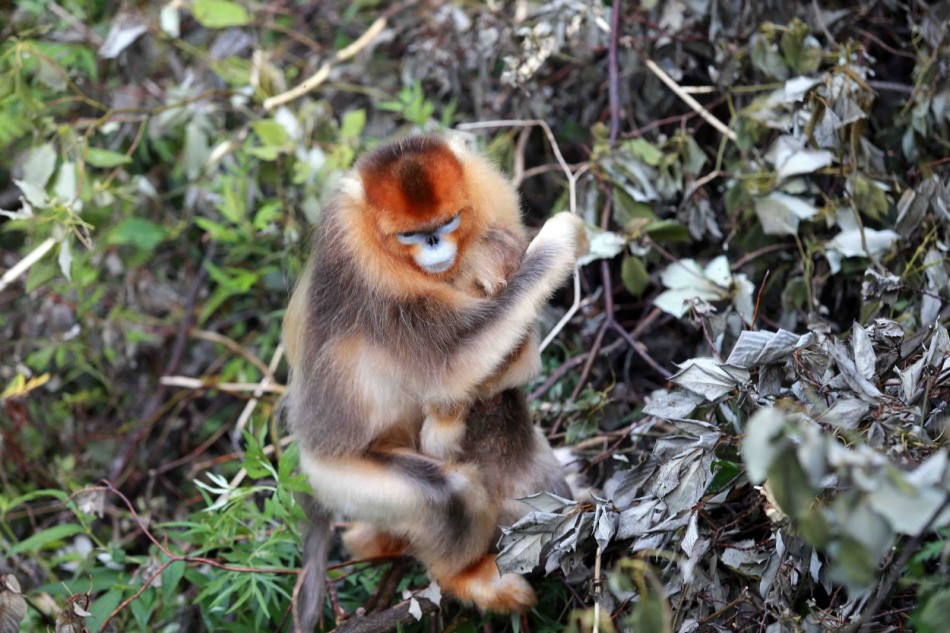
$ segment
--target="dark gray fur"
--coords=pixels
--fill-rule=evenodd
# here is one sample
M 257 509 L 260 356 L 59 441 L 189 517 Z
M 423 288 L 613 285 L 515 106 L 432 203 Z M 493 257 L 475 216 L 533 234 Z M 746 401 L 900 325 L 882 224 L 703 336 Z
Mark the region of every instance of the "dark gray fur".
M 308 519 L 303 540 L 302 559 L 304 563 L 302 571 L 304 575 L 298 582 L 299 587 L 298 598 L 294 605 L 293 619 L 297 631 L 312 631 L 316 623 L 320 618 L 322 610 L 326 578 L 331 519 L 330 513 L 318 504 L 314 498 L 308 494 L 296 494 L 295 498 L 301 505 Z

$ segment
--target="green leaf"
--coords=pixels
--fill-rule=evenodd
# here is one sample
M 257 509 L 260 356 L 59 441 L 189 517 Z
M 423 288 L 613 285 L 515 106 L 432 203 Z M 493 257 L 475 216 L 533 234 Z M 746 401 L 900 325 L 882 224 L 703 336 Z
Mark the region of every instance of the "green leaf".
M 646 219 L 651 221 L 658 219 L 649 204 L 635 201 L 629 194 L 619 187 L 615 185 L 614 192 L 613 217 L 617 223 L 626 228 L 635 220 L 639 220 Z
M 45 143 L 30 150 L 23 165 L 23 180 L 41 188 L 45 187 L 55 168 L 56 162 L 56 153 L 52 143 Z
M 281 148 L 270 146 L 263 146 L 259 147 L 253 147 L 246 149 L 247 153 L 254 157 L 267 162 L 275 161 L 281 152 Z
M 652 166 L 658 166 L 663 158 L 663 153 L 653 144 L 643 139 L 639 138 L 624 143 L 624 147 L 645 163 Z
M 950 614 L 950 588 L 945 588 L 931 596 L 920 611 L 917 619 L 920 625 L 920 631 L 923 633 L 937 633 L 944 630 L 947 622 L 947 615 Z
M 740 465 L 734 462 L 727 460 L 714 460 L 712 463 L 712 468 L 715 472 L 714 476 L 707 489 L 707 494 L 720 492 L 723 488 L 742 473 L 742 469 Z
M 117 608 L 122 599 L 123 593 L 121 589 L 114 588 L 95 600 L 93 602 L 88 609 L 91 615 L 86 619 L 86 626 L 90 631 L 97 632 L 102 630 L 102 625 L 107 617 Z
M 835 560 L 837 571 L 845 577 L 846 582 L 855 586 L 869 586 L 875 579 L 877 575 L 877 561 L 868 548 L 855 539 L 845 535 L 840 540 L 837 555 Z
M 261 205 L 255 214 L 253 220 L 253 227 L 257 230 L 264 230 L 271 222 L 279 219 L 282 211 L 281 203 L 278 201 L 271 201 Z
M 635 297 L 640 297 L 643 293 L 649 284 L 649 277 L 644 262 L 639 258 L 628 255 L 623 258 L 621 273 L 623 283 L 628 292 Z
M 364 128 L 366 123 L 366 112 L 362 109 L 352 110 L 347 112 L 342 119 L 340 133 L 341 139 L 353 141 L 358 139 Z
M 165 603 L 172 603 L 175 596 L 175 591 L 185 571 L 186 567 L 185 561 L 177 561 L 170 564 L 166 569 L 162 575 L 161 582 Z
M 84 532 L 83 526 L 75 524 L 61 524 L 39 532 L 11 547 L 6 554 L 7 557 L 12 557 L 18 554 L 36 551 L 52 543 L 62 541 L 71 536 Z
M 879 183 L 855 171 L 850 184 L 855 207 L 860 210 L 861 214 L 873 220 L 878 221 L 887 213 L 889 205 L 888 199 L 885 191 Z
M 87 151 L 86 158 L 86 163 L 95 167 L 104 168 L 110 168 L 130 163 L 132 158 L 121 153 L 110 150 L 90 147 Z
M 167 237 L 167 230 L 161 226 L 143 218 L 131 217 L 123 220 L 110 231 L 107 238 L 107 243 L 113 245 L 130 245 L 146 251 L 152 250 Z
M 257 479 L 268 477 L 278 478 L 278 474 L 264 452 L 260 442 L 249 432 L 245 431 L 244 435 L 246 444 L 245 455 L 243 466 L 250 476 Z
M 264 146 L 276 146 L 281 147 L 290 145 L 291 139 L 286 129 L 278 121 L 271 119 L 262 119 L 252 123 L 252 128 Z
M 640 599 L 636 603 L 628 620 L 629 630 L 660 633 L 667 633 L 672 631 L 671 615 L 669 607 L 663 597 L 654 591 L 650 591 L 640 595 Z
M 35 208 L 40 209 L 45 208 L 50 203 L 43 188 L 29 182 L 15 179 L 14 183 L 21 191 L 27 202 Z
M 12 499 L 13 500 L 6 501 L 0 498 L 0 513 L 4 513 L 17 506 L 38 499 L 48 497 L 58 500 L 65 503 L 69 500 L 69 495 L 63 491 L 50 489 L 41 489 L 23 495 Z
M 793 451 L 786 451 L 777 455 L 768 469 L 768 479 L 767 484 L 775 499 L 777 504 L 788 516 L 797 521 L 802 519 L 808 511 L 815 499 L 816 494 L 808 482 L 808 478 Z
M 689 242 L 690 238 L 687 228 L 674 220 L 658 220 L 649 223 L 644 227 L 643 231 L 656 241 L 665 242 Z
M 239 230 L 224 225 L 204 217 L 195 217 L 195 224 L 206 232 L 210 238 L 215 241 L 227 243 L 234 243 L 238 242 L 240 237 Z
M 196 0 L 193 6 L 193 13 L 196 20 L 203 26 L 210 28 L 226 28 L 247 25 L 250 21 L 250 16 L 246 8 L 239 4 L 228 0 Z
M 798 73 L 807 74 L 815 72 L 820 64 L 822 51 L 820 45 L 816 39 L 809 34 L 809 26 L 796 17 L 787 26 L 780 40 L 780 46 L 787 64 Z

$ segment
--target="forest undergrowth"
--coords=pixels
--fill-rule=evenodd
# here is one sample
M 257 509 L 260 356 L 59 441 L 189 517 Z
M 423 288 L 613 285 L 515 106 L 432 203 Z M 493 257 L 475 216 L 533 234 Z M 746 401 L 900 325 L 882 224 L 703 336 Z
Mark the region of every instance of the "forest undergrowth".
M 362 152 L 398 134 L 454 130 L 485 151 L 513 178 L 532 228 L 562 209 L 582 215 L 592 244 L 574 283 L 558 294 L 542 317 L 544 372 L 527 390 L 534 417 L 556 447 L 570 447 L 592 491 L 578 502 L 543 493 L 529 500 L 535 511 L 505 531 L 499 544 L 501 569 L 530 573 L 540 604 L 524 617 L 484 615 L 451 600 L 409 559 L 355 561 L 334 547 L 323 626 L 342 630 L 746 632 L 895 631 L 945 632 L 950 611 L 950 447 L 950 1 L 748 2 L 744 0 L 420 2 L 177 0 L 165 3 L 20 0 L 0 20 L 0 592 L 0 631 L 289 631 L 303 515 L 293 495 L 309 490 L 276 409 L 287 378 L 279 332 L 286 301 L 306 257 L 309 234 L 339 178 Z

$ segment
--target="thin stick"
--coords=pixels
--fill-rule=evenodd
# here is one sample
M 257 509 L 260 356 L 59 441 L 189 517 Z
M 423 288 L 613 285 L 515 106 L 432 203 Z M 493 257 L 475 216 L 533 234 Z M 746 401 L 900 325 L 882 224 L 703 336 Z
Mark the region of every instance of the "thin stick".
M 243 357 L 260 371 L 262 375 L 272 376 L 273 372 L 268 370 L 268 366 L 263 363 L 261 359 L 248 351 L 237 342 L 226 336 L 216 332 L 196 329 L 191 332 L 192 337 L 222 345 L 231 351 Z
M 650 59 L 645 59 L 643 63 L 665 84 L 692 109 L 711 125 L 732 141 L 737 142 L 737 134 L 712 114 L 689 94 L 685 91 L 664 71 L 654 62 Z
M 594 614 L 593 633 L 599 633 L 599 628 L 600 608 L 602 584 L 601 577 L 601 567 L 602 549 L 598 544 L 595 560 L 594 578 L 593 580 L 594 586 Z
M 230 393 L 252 392 L 256 394 L 259 389 L 261 394 L 267 393 L 283 394 L 286 390 L 285 386 L 276 384 L 246 383 L 232 383 L 226 382 L 218 383 L 208 379 L 201 379 L 185 376 L 162 376 L 159 383 L 164 386 L 174 387 L 197 390 L 206 389 L 214 389 Z
M 333 66 L 332 62 L 324 62 L 314 74 L 295 87 L 282 93 L 266 99 L 263 104 L 264 109 L 269 111 L 279 106 L 296 99 L 315 89 L 325 82 L 329 76 Z M 387 17 L 381 17 L 376 19 L 364 33 L 351 44 L 337 52 L 333 61 L 337 63 L 342 62 L 354 56 L 361 50 L 367 46 L 385 29 L 387 22 Z
M 246 424 L 258 403 L 265 390 L 271 387 L 274 373 L 283 355 L 283 345 L 279 344 L 263 377 L 258 386 L 254 391 L 254 396 L 246 404 L 235 425 L 234 436 L 240 437 Z
M 891 567 L 881 583 L 873 601 L 864 609 L 856 623 L 848 629 L 849 633 L 854 631 L 869 632 L 872 628 L 870 622 L 883 603 L 893 586 L 897 582 L 910 558 L 918 549 L 923 539 L 930 531 L 940 517 L 950 506 L 950 494 L 947 494 L 943 502 L 930 517 L 921 530 L 906 543 L 899 558 L 891 563 Z
M 6 272 L 0 279 L 0 292 L 1 292 L 34 264 L 42 258 L 57 243 L 54 238 L 50 237 L 45 240 L 31 252 Z

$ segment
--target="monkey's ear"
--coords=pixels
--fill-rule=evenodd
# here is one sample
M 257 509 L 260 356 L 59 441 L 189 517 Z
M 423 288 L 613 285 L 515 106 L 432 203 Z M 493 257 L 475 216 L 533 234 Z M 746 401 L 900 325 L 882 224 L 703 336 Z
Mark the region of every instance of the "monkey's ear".
M 361 203 L 365 202 L 365 191 L 362 182 L 358 173 L 354 171 L 345 175 L 341 180 L 339 186 L 339 190 L 341 194 L 349 198 L 355 203 Z
M 458 156 L 462 156 L 473 153 L 470 144 L 474 139 L 474 135 L 470 133 L 464 132 L 457 130 L 451 130 L 445 133 L 444 138 L 451 150 Z

